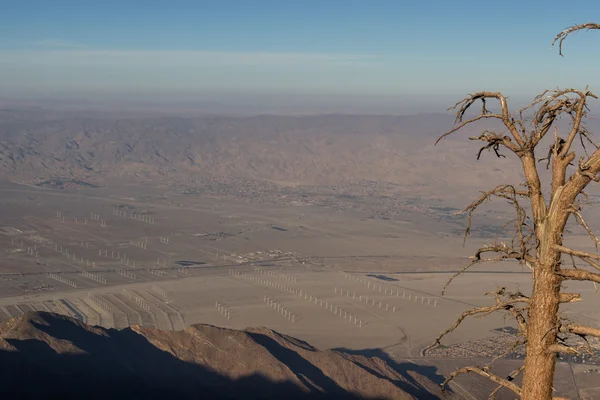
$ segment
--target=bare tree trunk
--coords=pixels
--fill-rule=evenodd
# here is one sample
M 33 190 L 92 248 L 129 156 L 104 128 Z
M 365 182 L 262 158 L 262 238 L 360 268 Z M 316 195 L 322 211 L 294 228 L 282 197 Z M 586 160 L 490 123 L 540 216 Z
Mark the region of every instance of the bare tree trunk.
M 550 345 L 554 344 L 556 340 L 558 321 L 559 292 L 560 282 L 556 275 L 545 270 L 539 269 L 534 272 L 534 294 L 531 298 L 529 313 L 526 354 L 524 374 L 522 389 L 522 400 L 550 400 L 552 395 L 553 380 L 555 368 L 556 353 L 548 351 Z
M 561 242 L 560 230 L 551 225 L 556 216 L 551 207 L 550 214 L 552 218 L 546 218 L 544 222 L 537 226 L 538 230 L 539 246 L 538 250 L 539 258 L 539 263 L 533 271 L 533 289 L 528 312 L 526 355 L 522 389 L 522 400 L 551 400 L 552 396 L 556 357 L 556 353 L 550 351 L 550 346 L 556 343 L 556 339 L 560 322 L 558 313 L 560 301 L 560 293 L 561 279 L 555 272 L 560 264 L 561 254 L 553 248 Z

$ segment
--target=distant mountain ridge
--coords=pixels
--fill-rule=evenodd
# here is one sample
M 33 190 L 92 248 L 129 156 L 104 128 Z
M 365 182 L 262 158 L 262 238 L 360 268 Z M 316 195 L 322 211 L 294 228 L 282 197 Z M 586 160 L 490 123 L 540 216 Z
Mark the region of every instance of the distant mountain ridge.
M 0 178 L 34 183 L 56 178 L 63 179 L 88 180 L 95 184 L 104 184 L 112 178 L 118 177 L 140 181 L 169 183 L 186 181 L 193 176 L 235 177 L 287 185 L 333 185 L 342 182 L 379 181 L 402 185 L 422 185 L 479 188 L 494 182 L 521 181 L 520 173 L 510 161 L 484 152 L 485 163 L 475 159 L 480 143 L 469 142 L 466 138 L 494 125 L 475 125 L 435 146 L 435 140 L 453 125 L 453 117 L 443 114 L 430 114 L 402 116 L 333 114 L 329 115 L 293 116 L 262 115 L 250 117 L 211 116 L 189 117 L 178 116 L 113 118 L 103 113 L 94 118 L 91 113 L 56 113 L 37 111 L 0 110 Z M 593 119 L 587 126 L 592 131 L 600 127 Z
M 22 316 L 5 321 L 0 327 L 0 368 L 3 375 L 3 395 L 8 398 L 130 398 L 269 399 L 283 398 L 298 399 L 411 399 L 417 397 L 423 399 L 439 399 L 442 395 L 437 385 L 415 372 L 403 377 L 380 359 L 351 355 L 335 351 L 320 351 L 299 340 L 265 328 L 250 328 L 240 331 L 199 324 L 177 332 L 159 330 L 134 326 L 120 331 L 89 326 L 69 317 L 45 312 L 30 312 Z
M 311 117 L 290 117 L 261 116 L 243 118 L 221 117 L 187 118 L 171 117 L 113 120 L 102 119 L 27 121 L 20 120 L 3 123 L 0 138 L 0 170 L 11 175 L 26 175 L 45 177 L 87 177 L 99 174 L 126 175 L 140 174 L 147 177 L 210 173 L 216 175 L 235 175 L 247 178 L 281 181 L 317 182 L 330 181 L 345 177 L 372 174 L 372 166 L 358 164 L 350 165 L 345 155 L 355 154 L 366 148 L 384 149 L 398 147 L 389 136 L 394 132 L 395 118 L 331 116 Z M 341 137 L 355 135 L 342 149 L 334 145 Z M 339 168 L 347 169 L 343 174 L 338 173 Z

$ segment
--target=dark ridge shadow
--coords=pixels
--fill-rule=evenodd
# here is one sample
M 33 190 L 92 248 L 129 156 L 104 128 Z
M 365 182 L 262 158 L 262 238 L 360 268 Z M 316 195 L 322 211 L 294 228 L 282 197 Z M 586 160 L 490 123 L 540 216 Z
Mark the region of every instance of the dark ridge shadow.
M 321 371 L 292 351 L 284 348 L 271 339 L 263 335 L 255 334 L 255 338 L 266 347 L 302 379 L 312 391 L 308 393 L 293 382 L 276 382 L 258 374 L 235 379 L 224 376 L 202 365 L 185 362 L 154 346 L 142 336 L 130 330 L 109 330 L 110 337 L 95 334 L 67 319 L 50 313 L 27 313 L 34 316 L 28 320 L 34 328 L 53 337 L 52 346 L 64 346 L 67 340 L 82 351 L 76 354 L 58 353 L 45 341 L 34 339 L 4 339 L 18 351 L 0 351 L 0 373 L 2 377 L 2 398 L 11 399 L 151 399 L 242 399 L 246 400 L 289 399 L 297 400 L 338 399 L 360 399 L 350 394 L 328 378 Z
M 3 377 L 3 395 L 9 398 L 51 399 L 56 398 L 66 399 L 85 398 L 97 399 L 110 398 L 200 398 L 193 393 L 202 393 L 202 398 L 236 398 L 227 393 L 217 393 L 219 386 L 228 387 L 225 379 L 203 368 L 190 365 L 176 365 L 180 361 L 174 358 L 168 362 L 168 356 L 152 354 L 144 358 L 153 359 L 157 356 L 163 362 L 167 361 L 165 368 L 177 368 L 170 371 L 163 370 L 153 371 L 149 368 L 136 370 L 134 363 L 123 363 L 124 355 L 110 363 L 107 355 L 105 360 L 99 360 L 94 355 L 78 354 L 58 354 L 45 342 L 37 340 L 6 340 L 19 352 L 0 352 L 0 371 Z M 199 380 L 214 379 L 212 387 L 202 387 L 197 383 L 184 381 L 184 377 L 190 378 L 190 375 L 198 376 Z
M 300 339 L 283 335 L 275 331 L 271 331 L 271 333 L 275 336 L 277 336 L 283 340 L 291 341 L 297 346 L 310 351 L 318 351 L 318 349 L 314 347 L 307 342 Z M 264 328 L 267 329 L 269 328 Z
M 445 377 L 439 374 L 437 367 L 420 365 L 410 362 L 398 362 L 391 358 L 387 353 L 380 349 L 364 349 L 358 350 L 343 348 L 337 348 L 332 350 L 352 355 L 358 355 L 371 358 L 375 357 L 379 358 L 388 364 L 391 368 L 402 376 L 407 381 L 393 380 L 366 366 L 356 362 L 354 363 L 368 372 L 382 379 L 386 379 L 394 384 L 399 388 L 420 400 L 442 400 L 443 398 L 431 392 L 411 376 L 410 371 L 421 375 L 427 378 L 436 384 L 440 385 L 444 382 Z M 453 393 L 450 388 L 446 388 L 449 394 Z
M 341 399 L 356 399 L 356 396 L 352 395 L 335 383 L 332 379 L 327 376 L 319 369 L 295 352 L 282 346 L 270 337 L 261 333 L 248 332 L 248 335 L 257 343 L 261 345 L 282 363 L 286 365 L 296 376 L 299 380 L 307 386 L 327 393 L 323 398 L 332 398 L 328 396 Z

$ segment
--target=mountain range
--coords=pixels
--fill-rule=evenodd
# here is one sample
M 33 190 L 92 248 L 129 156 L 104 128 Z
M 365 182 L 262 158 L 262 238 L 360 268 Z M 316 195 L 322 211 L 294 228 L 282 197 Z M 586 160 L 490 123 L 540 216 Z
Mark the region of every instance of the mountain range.
M 425 114 L 404 116 L 358 115 L 281 116 L 267 115 L 248 117 L 218 116 L 118 116 L 80 112 L 81 114 L 0 109 L 0 177 L 32 183 L 54 178 L 86 180 L 100 184 L 118 178 L 149 182 L 187 181 L 194 176 L 236 177 L 285 185 L 331 185 L 343 182 L 382 181 L 400 185 L 418 185 L 471 187 L 497 180 L 519 179 L 519 174 L 503 159 L 488 156 L 485 163 L 478 163 L 475 156 L 479 147 L 467 141 L 466 136 L 474 133 L 482 126 L 469 128 L 462 134 L 434 146 L 436 138 L 453 125 L 453 117 L 443 114 Z
M 410 363 L 397 364 L 404 367 L 395 369 L 380 358 L 348 354 L 333 350 L 321 351 L 302 341 L 263 327 L 235 330 L 200 324 L 188 327 L 181 331 L 165 331 L 137 326 L 119 330 L 90 326 L 70 317 L 46 312 L 30 312 L 3 322 L 0 326 L 0 368 L 3 378 L 2 393 L 5 398 L 104 398 L 252 399 L 443 399 L 452 396 L 441 393 L 440 387 L 420 373 L 417 365 Z

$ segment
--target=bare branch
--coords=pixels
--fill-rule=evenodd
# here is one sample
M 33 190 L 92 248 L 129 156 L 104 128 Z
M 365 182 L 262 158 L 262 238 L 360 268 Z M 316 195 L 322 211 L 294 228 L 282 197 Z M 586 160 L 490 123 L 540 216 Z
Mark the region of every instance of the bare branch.
M 506 379 L 502 378 L 483 369 L 478 367 L 472 366 L 468 366 L 466 367 L 460 368 L 455 371 L 444 381 L 442 385 L 442 389 L 444 390 L 449 382 L 453 380 L 456 376 L 467 373 L 473 372 L 482 376 L 512 391 L 516 394 L 520 396 L 521 394 L 521 388 L 514 383 Z
M 509 220 L 498 229 L 495 236 L 494 243 L 498 243 L 499 237 L 500 239 L 500 234 L 511 224 L 519 223 L 517 218 L 514 218 Z
M 567 93 L 568 92 L 576 94 L 580 97 L 567 111 L 574 113 L 572 127 L 567 139 L 565 145 L 562 150 L 560 155 L 563 159 L 567 155 L 576 136 L 580 131 L 581 122 L 583 118 L 586 114 L 585 110 L 587 97 L 591 97 L 597 99 L 598 97 L 594 94 L 592 92 L 588 91 L 586 86 L 585 93 L 574 89 L 569 89 L 563 92 Z
M 483 259 L 479 258 L 475 258 L 460 270 L 450 277 L 442 289 L 441 293 L 442 297 L 444 295 L 447 288 L 451 283 L 454 279 L 462 274 L 467 270 L 474 265 L 485 262 L 498 262 L 502 260 L 502 256 L 497 256 L 499 257 Z
M 546 157 L 544 158 L 539 159 L 538 162 L 545 161 L 547 161 L 546 165 L 546 169 L 549 169 L 553 154 L 556 160 L 556 158 L 562 149 L 565 143 L 564 139 L 558 137 L 557 132 L 554 144 L 550 146 Z
M 581 353 L 575 348 L 561 344 L 556 343 L 556 344 L 551 345 L 548 347 L 548 351 L 551 352 L 559 354 L 559 353 L 566 354 L 570 354 L 577 355 Z
M 580 258 L 586 263 L 599 271 L 600 271 L 600 264 L 588 258 Z
M 506 99 L 500 92 L 488 92 L 485 91 L 472 94 L 457 103 L 449 109 L 456 109 L 455 127 L 436 140 L 436 144 L 449 135 L 459 130 L 467 125 L 483 119 L 493 118 L 501 121 L 513 136 L 518 145 L 508 141 L 502 141 L 504 145 L 516 154 L 520 152 L 521 147 L 525 143 L 518 131 L 508 109 Z M 481 111 L 479 115 L 468 120 L 464 120 L 464 115 L 476 101 L 481 101 L 482 105 Z M 486 106 L 487 99 L 495 99 L 499 101 L 501 106 L 501 114 L 491 113 Z
M 580 130 L 580 141 L 585 153 L 588 158 L 589 156 L 586 145 L 584 139 L 586 140 L 588 144 L 592 145 L 596 150 L 600 147 L 595 143 L 594 143 L 590 137 L 590 134 L 584 126 Z
M 562 253 L 567 254 L 573 257 L 577 257 L 592 267 L 599 271 L 600 271 L 600 263 L 591 260 L 600 260 L 600 255 L 571 249 L 564 246 L 556 245 L 555 244 L 554 248 Z
M 524 365 L 523 365 L 516 369 L 510 373 L 506 379 L 506 380 L 510 382 L 516 378 L 524 369 Z M 495 399 L 497 394 L 504 386 L 505 385 L 500 385 L 489 394 L 488 400 L 493 400 Z
M 588 171 L 581 168 L 581 162 L 580 164 L 580 173 L 584 176 L 590 179 L 591 181 L 598 182 L 600 183 L 600 176 L 591 174 Z
M 522 257 L 522 254 L 509 247 L 506 244 L 502 243 L 494 246 L 486 246 L 479 249 L 474 256 L 470 257 L 472 261 L 448 279 L 442 290 L 441 294 L 444 295 L 447 288 L 455 278 L 462 274 L 474 265 L 486 262 L 500 262 L 508 259 L 523 260 L 529 259 L 526 257 Z M 481 255 L 488 252 L 497 253 L 501 253 L 500 255 L 490 258 L 482 258 Z
M 449 131 L 445 133 L 436 140 L 435 144 L 437 145 L 441 140 L 455 132 L 461 129 L 465 126 L 469 124 L 477 121 L 482 119 L 491 118 L 501 119 L 501 116 L 498 114 L 487 114 L 483 115 L 480 115 L 471 119 L 464 121 L 461 120 L 461 123 Z
M 561 245 L 555 245 L 554 248 L 559 251 L 563 253 L 572 255 L 577 257 L 584 258 L 590 258 L 600 260 L 600 255 L 571 249 Z
M 581 295 L 578 293 L 561 293 L 560 296 L 560 303 L 568 303 L 577 302 L 581 301 Z
M 574 215 L 577 222 L 580 225 L 585 229 L 588 234 L 588 235 L 593 242 L 597 251 L 600 244 L 600 240 L 593 232 L 590 228 L 581 214 L 578 209 L 575 208 L 570 211 Z
M 519 203 L 519 197 L 530 197 L 530 191 L 517 190 L 513 185 L 500 185 L 487 192 L 483 192 L 479 198 L 457 214 L 467 212 L 467 227 L 465 230 L 464 243 L 470 233 L 472 222 L 472 216 L 479 206 L 493 197 L 499 197 L 508 201 L 515 209 L 516 218 L 512 220 L 515 225 L 515 233 L 510 246 L 502 242 L 494 245 L 487 245 L 479 249 L 475 255 L 471 257 L 472 261 L 451 277 L 444 286 L 442 290 L 442 296 L 446 289 L 453 280 L 474 265 L 486 262 L 499 262 L 508 259 L 514 259 L 530 267 L 534 260 L 529 254 L 529 244 L 535 236 L 534 230 L 527 225 L 526 220 L 527 218 L 525 210 Z M 485 253 L 497 253 L 497 257 L 485 258 L 480 256 Z M 530 231 L 530 235 L 526 236 L 523 230 L 526 229 Z M 518 248 L 515 248 L 515 241 L 518 241 Z
M 600 337 L 600 328 L 595 328 L 583 325 L 575 324 L 568 324 L 560 326 L 560 332 L 565 333 L 570 333 L 583 336 L 587 336 Z
M 600 149 L 596 149 L 592 155 L 586 160 L 580 163 L 577 171 L 571 175 L 569 179 L 566 183 L 562 192 L 561 199 L 566 204 L 573 204 L 576 199 L 591 181 L 597 181 L 600 170 Z
M 522 113 L 528 109 L 532 109 L 539 106 L 534 114 L 532 123 L 535 131 L 531 136 L 531 147 L 535 147 L 545 136 L 556 120 L 562 114 L 567 114 L 571 116 L 572 120 L 572 127 L 566 140 L 561 139 L 566 146 L 562 146 L 561 150 L 566 149 L 561 156 L 564 157 L 568 152 L 577 134 L 587 136 L 588 132 L 582 126 L 582 120 L 586 115 L 587 97 L 598 98 L 593 93 L 588 91 L 587 86 L 584 92 L 571 88 L 559 90 L 548 90 L 539 95 L 528 105 L 520 110 L 521 119 L 523 119 Z
M 510 148 L 511 144 L 512 145 L 510 137 L 502 135 L 486 130 L 479 136 L 473 137 L 468 138 L 471 140 L 480 140 L 488 143 L 481 147 L 477 154 L 477 160 L 479 160 L 482 152 L 486 150 L 492 149 L 495 153 L 498 158 L 505 158 L 507 157 L 500 153 L 500 144 Z
M 501 288 L 494 293 L 487 293 L 495 296 L 496 300 L 496 304 L 492 306 L 474 308 L 470 310 L 463 312 L 459 318 L 455 322 L 452 326 L 438 336 L 432 344 L 424 348 L 421 352 L 422 356 L 429 350 L 440 345 L 441 343 L 441 339 L 456 329 L 461 324 L 463 320 L 470 316 L 478 315 L 485 316 L 495 311 L 504 310 L 511 312 L 518 322 L 521 331 L 524 335 L 526 332 L 526 322 L 519 309 L 516 309 L 514 305 L 520 303 L 529 304 L 529 299 L 521 293 L 509 293 L 505 291 L 505 288 Z M 504 300 L 503 301 L 502 296 L 508 299 Z
M 527 322 L 523 314 L 524 309 L 519 309 L 515 307 L 512 307 L 507 310 L 515 319 L 519 327 L 520 332 L 525 336 L 527 333 Z
M 512 185 L 500 185 L 489 191 L 485 192 L 478 198 L 468 206 L 457 214 L 467 213 L 467 226 L 464 239 L 465 241 L 470 232 L 472 221 L 472 216 L 479 206 L 493 197 L 499 197 L 510 201 L 515 208 L 517 216 L 516 224 L 522 227 L 524 225 L 526 216 L 525 211 L 519 204 L 518 197 L 529 197 L 530 193 L 527 191 L 518 190 Z
M 580 269 L 561 269 L 557 271 L 557 274 L 566 280 L 589 281 L 593 282 L 600 283 L 600 274 Z
M 563 57 L 562 51 L 563 41 L 572 33 L 581 30 L 585 29 L 587 30 L 600 29 L 600 24 L 594 23 L 586 23 L 577 25 L 568 28 L 559 33 L 552 41 L 552 45 L 553 47 L 558 40 L 559 44 L 559 55 Z

